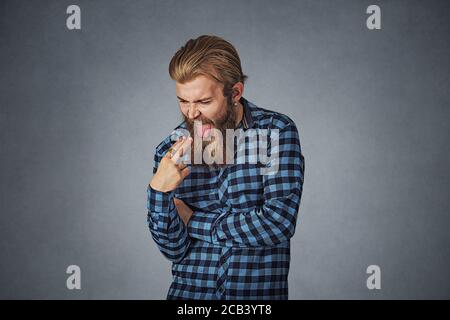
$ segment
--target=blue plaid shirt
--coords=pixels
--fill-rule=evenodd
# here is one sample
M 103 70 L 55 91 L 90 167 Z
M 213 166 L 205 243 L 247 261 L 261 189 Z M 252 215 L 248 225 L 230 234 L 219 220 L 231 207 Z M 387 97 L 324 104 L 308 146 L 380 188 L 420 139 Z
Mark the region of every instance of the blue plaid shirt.
M 240 101 L 244 107 L 244 116 L 238 127 L 244 131 L 250 129 L 269 129 L 278 129 L 278 170 L 273 174 L 262 174 L 261 169 L 270 167 L 272 163 L 245 162 L 237 160 L 226 168 L 191 167 L 191 172 L 176 189 L 170 192 L 160 192 L 148 186 L 147 192 L 148 224 L 153 239 L 164 256 L 172 262 L 172 272 L 173 280 L 167 295 L 167 299 L 243 299 L 288 299 L 288 276 L 290 261 L 290 239 L 294 234 L 303 185 L 305 161 L 301 151 L 299 135 L 295 123 L 286 115 L 258 107 L 242 97 Z M 157 169 L 160 161 L 174 142 L 173 135 L 169 135 L 157 146 L 154 161 L 153 174 Z M 181 199 L 193 210 L 193 214 L 186 227 L 178 215 L 173 197 Z M 253 146 L 250 142 L 244 145 L 248 152 Z M 174 129 L 187 129 L 184 122 Z

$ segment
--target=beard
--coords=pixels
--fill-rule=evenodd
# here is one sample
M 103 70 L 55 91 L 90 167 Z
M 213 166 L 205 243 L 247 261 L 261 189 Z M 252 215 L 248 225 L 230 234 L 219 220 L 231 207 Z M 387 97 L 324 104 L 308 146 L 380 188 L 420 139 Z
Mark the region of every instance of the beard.
M 183 119 L 186 123 L 190 136 L 194 138 L 193 143 L 191 146 L 190 158 L 190 162 L 193 167 L 207 167 L 211 169 L 223 168 L 227 166 L 227 154 L 231 154 L 234 149 L 227 145 L 226 136 L 226 129 L 235 129 L 236 127 L 237 108 L 232 104 L 231 99 L 227 99 L 226 110 L 225 114 L 220 119 L 214 120 L 203 118 L 192 120 L 188 118 L 183 114 L 182 115 Z M 210 124 L 213 130 L 211 130 L 207 139 L 201 138 L 196 135 L 194 129 L 194 121 L 200 121 L 204 125 Z M 205 162 L 204 156 L 206 147 L 208 150 L 208 154 L 210 153 L 212 157 L 216 157 L 223 160 L 218 162 L 214 161 L 210 163 Z M 214 133 L 218 134 L 220 132 L 222 139 L 217 139 L 213 133 L 214 129 L 219 131 Z M 218 153 L 222 153 L 222 157 L 217 157 Z M 199 163 L 198 159 L 199 155 L 201 155 L 201 159 Z M 197 152 L 197 158 L 193 155 Z M 234 140 L 232 144 L 234 148 Z

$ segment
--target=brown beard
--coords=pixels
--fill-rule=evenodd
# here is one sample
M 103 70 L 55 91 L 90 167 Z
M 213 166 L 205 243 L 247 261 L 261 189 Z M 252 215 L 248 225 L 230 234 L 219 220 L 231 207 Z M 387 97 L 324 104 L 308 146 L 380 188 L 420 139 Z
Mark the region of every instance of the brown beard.
M 203 156 L 205 148 L 213 142 L 210 136 L 209 141 L 202 141 L 201 152 L 202 157 L 200 163 L 195 163 L 194 159 L 195 146 L 194 148 L 195 139 L 201 139 L 197 136 L 194 136 L 194 120 L 189 119 L 183 113 L 182 115 L 188 129 L 191 137 L 194 137 L 194 141 L 191 148 L 190 162 L 192 166 L 205 166 L 211 169 L 223 168 L 228 165 L 226 162 L 227 151 L 232 146 L 227 146 L 226 141 L 226 129 L 235 129 L 236 127 L 235 120 L 236 122 L 237 112 L 236 108 L 227 98 L 227 109 L 225 115 L 221 119 L 215 120 L 211 120 L 206 118 L 194 119 L 198 121 L 202 121 L 203 125 L 207 124 L 211 124 L 213 128 L 218 130 L 221 132 L 223 140 L 222 145 L 218 145 L 214 152 L 222 152 L 223 156 L 222 159 L 222 163 L 215 163 L 209 164 L 204 162 Z M 231 150 L 235 150 L 232 147 Z

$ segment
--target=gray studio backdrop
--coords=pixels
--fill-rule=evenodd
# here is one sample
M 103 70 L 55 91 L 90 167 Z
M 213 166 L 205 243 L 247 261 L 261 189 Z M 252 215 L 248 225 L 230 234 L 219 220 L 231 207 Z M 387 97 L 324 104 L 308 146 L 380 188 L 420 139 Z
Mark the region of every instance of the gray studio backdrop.
M 154 147 L 181 121 L 173 83 L 167 74 L 168 64 L 175 51 L 190 38 L 213 33 L 233 42 L 240 54 L 244 72 L 250 77 L 243 96 L 259 106 L 288 114 L 297 124 L 306 161 L 306 176 L 296 232 L 293 238 L 289 288 L 290 299 L 333 299 L 450 298 L 449 172 L 450 154 L 449 43 L 450 7 L 447 1 L 82 1 L 0 1 L 0 145 L 1 149 L 0 298 L 60 299 L 164 299 L 171 281 L 170 264 L 159 252 L 146 225 L 146 187 L 152 175 Z M 81 269 L 81 290 L 66 289 L 66 267 L 77 264 Z M 81 30 L 68 30 L 66 8 L 73 3 L 81 7 Z M 373 3 L 381 7 L 381 30 L 368 30 L 366 8 Z M 381 290 L 368 290 L 366 268 L 372 264 L 381 268 Z

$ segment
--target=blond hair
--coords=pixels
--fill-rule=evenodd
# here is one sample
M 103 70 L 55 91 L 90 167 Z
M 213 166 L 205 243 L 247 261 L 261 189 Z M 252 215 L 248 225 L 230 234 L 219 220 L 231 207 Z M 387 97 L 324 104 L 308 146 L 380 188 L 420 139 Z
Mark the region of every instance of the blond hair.
M 220 37 L 212 35 L 202 35 L 195 39 L 188 40 L 185 45 L 180 48 L 171 59 L 169 66 L 169 73 L 171 78 L 177 82 L 182 83 L 192 80 L 200 75 L 210 76 L 224 86 L 224 96 L 229 97 L 231 96 L 232 87 L 235 83 L 240 82 L 245 83 L 247 76 L 243 74 L 239 56 L 233 45 Z

